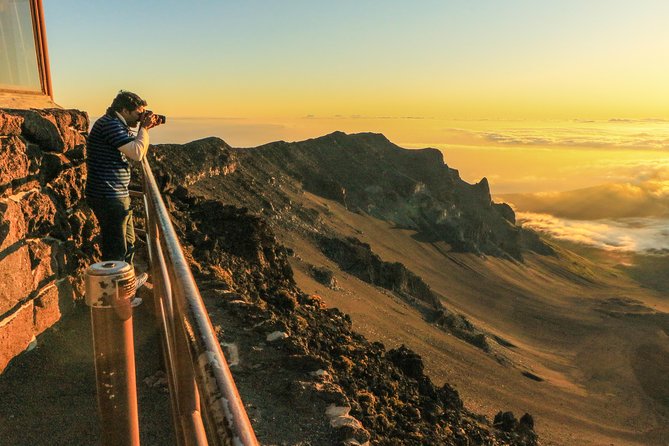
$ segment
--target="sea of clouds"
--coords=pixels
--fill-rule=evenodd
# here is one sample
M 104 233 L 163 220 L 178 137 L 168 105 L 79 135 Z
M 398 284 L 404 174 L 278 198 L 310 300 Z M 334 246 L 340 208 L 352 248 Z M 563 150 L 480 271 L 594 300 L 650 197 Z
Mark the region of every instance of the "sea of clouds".
M 524 147 L 601 149 L 636 150 L 658 150 L 669 149 L 669 122 L 661 119 L 643 119 L 639 120 L 623 119 L 611 119 L 602 121 L 574 119 L 570 121 L 554 122 L 538 122 L 533 125 L 523 121 L 492 124 L 488 129 L 475 129 L 460 127 L 443 128 L 444 135 L 452 143 L 468 145 L 490 145 Z
M 658 119 L 636 120 L 612 119 L 605 122 L 585 121 L 562 127 L 507 128 L 503 130 L 478 132 L 474 136 L 500 146 L 513 146 L 599 150 L 601 155 L 585 163 L 556 167 L 556 173 L 569 181 L 579 177 L 591 179 L 596 186 L 581 189 L 518 194 L 516 210 L 518 222 L 524 226 L 549 235 L 557 239 L 578 243 L 610 251 L 646 253 L 669 255 L 669 142 L 669 123 Z M 600 218 L 587 218 L 596 213 Z M 656 156 L 647 156 L 654 152 Z
M 669 219 L 649 218 L 631 218 L 611 220 L 606 219 L 590 221 L 568 219 L 556 217 L 552 215 L 527 212 L 517 212 L 517 222 L 523 226 L 549 235 L 557 239 L 583 244 L 610 251 L 664 254 L 669 255 Z
M 534 198 L 544 202 L 547 212 L 533 212 L 539 209 L 517 208 L 517 219 L 520 224 L 558 239 L 579 243 L 611 251 L 669 254 L 669 216 L 667 212 L 669 205 L 669 169 L 661 163 L 653 165 L 629 163 L 622 165 L 612 165 L 612 177 L 624 182 L 607 184 L 581 191 L 582 197 L 579 201 L 579 190 L 566 192 L 532 194 Z M 585 215 L 595 212 L 604 218 L 593 219 L 579 218 L 579 212 Z M 624 218 L 612 218 L 624 211 L 628 215 Z

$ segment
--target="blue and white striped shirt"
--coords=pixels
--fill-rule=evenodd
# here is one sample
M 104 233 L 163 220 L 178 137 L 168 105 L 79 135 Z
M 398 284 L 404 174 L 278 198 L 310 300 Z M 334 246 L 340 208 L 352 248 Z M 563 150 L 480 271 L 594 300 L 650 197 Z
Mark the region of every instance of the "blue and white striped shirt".
M 87 146 L 87 169 L 86 196 L 97 198 L 129 197 L 128 187 L 130 180 L 130 167 L 129 162 L 125 155 L 119 151 L 120 147 L 134 140 L 135 136 L 131 133 L 127 125 L 116 115 L 107 114 L 98 119 L 93 126 L 88 137 Z

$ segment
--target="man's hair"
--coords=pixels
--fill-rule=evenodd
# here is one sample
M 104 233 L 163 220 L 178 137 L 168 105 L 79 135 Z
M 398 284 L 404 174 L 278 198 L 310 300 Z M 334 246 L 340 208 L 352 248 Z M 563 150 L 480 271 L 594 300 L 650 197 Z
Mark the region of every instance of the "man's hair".
M 138 95 L 134 93 L 127 91 L 121 90 L 114 99 L 111 105 L 107 110 L 107 114 L 113 114 L 113 112 L 119 112 L 124 109 L 129 111 L 133 111 L 137 109 L 142 106 L 146 106 L 147 102 Z

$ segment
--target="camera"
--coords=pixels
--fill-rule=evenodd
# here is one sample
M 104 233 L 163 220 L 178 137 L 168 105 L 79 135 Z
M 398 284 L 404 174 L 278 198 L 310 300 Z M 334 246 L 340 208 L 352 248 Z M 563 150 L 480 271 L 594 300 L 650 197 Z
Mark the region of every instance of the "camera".
M 145 110 L 143 114 L 142 118 L 147 115 L 152 114 L 151 116 L 151 126 L 155 126 L 166 123 L 166 117 L 165 115 L 153 114 L 152 115 L 153 112 L 149 110 Z

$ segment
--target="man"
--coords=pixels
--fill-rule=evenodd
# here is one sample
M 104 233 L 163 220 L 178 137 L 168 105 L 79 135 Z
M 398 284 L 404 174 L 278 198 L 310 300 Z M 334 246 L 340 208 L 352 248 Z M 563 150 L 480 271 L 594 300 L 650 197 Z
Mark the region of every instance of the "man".
M 134 93 L 122 90 L 118 93 L 105 115 L 98 119 L 93 126 L 87 140 L 87 162 L 86 200 L 99 222 L 102 239 L 102 260 L 121 260 L 133 265 L 135 237 L 128 186 L 130 182 L 130 165 L 128 159 L 141 161 L 149 148 L 149 135 L 148 130 L 158 124 L 150 112 L 145 111 L 147 102 Z M 145 273 L 138 277 L 138 285 L 147 279 Z M 134 133 L 130 130 L 139 124 L 139 128 Z

